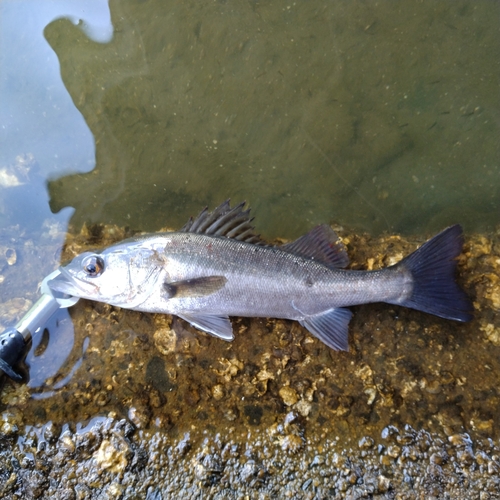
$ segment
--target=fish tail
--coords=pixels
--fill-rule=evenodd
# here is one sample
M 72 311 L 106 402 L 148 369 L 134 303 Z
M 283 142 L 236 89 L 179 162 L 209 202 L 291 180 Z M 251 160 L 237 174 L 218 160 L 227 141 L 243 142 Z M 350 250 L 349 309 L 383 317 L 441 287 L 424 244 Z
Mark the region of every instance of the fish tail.
M 465 322 L 473 319 L 473 305 L 463 290 L 455 283 L 455 278 L 457 263 L 456 258 L 462 252 L 463 240 L 462 228 L 458 224 L 447 228 L 432 238 L 396 265 L 410 271 L 413 278 L 413 291 L 410 297 L 398 304 L 449 319 Z

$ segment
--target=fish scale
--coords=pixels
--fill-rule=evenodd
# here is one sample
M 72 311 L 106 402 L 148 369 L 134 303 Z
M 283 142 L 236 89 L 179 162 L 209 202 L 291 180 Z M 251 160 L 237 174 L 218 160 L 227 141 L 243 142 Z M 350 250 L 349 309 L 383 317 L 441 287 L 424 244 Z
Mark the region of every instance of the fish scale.
M 176 314 L 188 311 L 212 312 L 216 308 L 221 314 L 255 317 L 281 317 L 289 319 L 299 319 L 305 316 L 298 311 L 315 314 L 323 310 L 365 302 L 395 300 L 400 296 L 405 275 L 396 269 L 392 273 L 376 271 L 348 271 L 331 269 L 323 264 L 271 247 L 259 247 L 246 243 L 210 236 L 175 233 L 158 245 L 168 257 L 167 280 L 176 282 L 206 276 L 224 275 L 228 281 L 222 289 L 205 297 L 171 299 L 167 310 L 161 290 L 157 290 L 140 306 L 139 310 Z
M 387 268 L 374 271 L 345 270 L 348 260 L 346 249 L 332 229 L 325 225 L 318 226 L 295 241 L 281 246 L 266 246 L 254 232 L 248 210 L 243 210 L 244 202 L 231 209 L 228 200 L 211 212 L 204 209 L 195 220 L 190 219 L 181 231 L 146 235 L 122 242 L 95 253 L 83 253 L 69 264 L 60 268 L 61 273 L 48 284 L 53 290 L 134 310 L 178 315 L 196 327 L 225 340 L 234 339 L 230 316 L 283 318 L 298 321 L 314 335 L 334 349 L 348 350 L 348 325 L 351 315 L 348 306 L 377 302 L 385 302 L 413 308 L 458 321 L 469 321 L 472 317 L 472 304 L 455 282 L 456 260 L 463 245 L 462 228 L 458 225 L 447 228 L 400 262 Z

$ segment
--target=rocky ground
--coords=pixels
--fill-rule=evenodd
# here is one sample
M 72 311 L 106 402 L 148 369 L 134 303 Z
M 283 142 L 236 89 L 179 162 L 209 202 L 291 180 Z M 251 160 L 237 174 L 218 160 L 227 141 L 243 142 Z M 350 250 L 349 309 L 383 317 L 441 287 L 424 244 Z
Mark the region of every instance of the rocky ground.
M 105 499 L 160 498 L 400 498 L 476 498 L 482 500 L 500 498 L 500 416 L 500 230 L 492 235 L 468 235 L 460 262 L 460 281 L 475 302 L 476 320 L 464 325 L 386 304 L 355 307 L 350 327 L 350 352 L 333 352 L 292 320 L 234 319 L 236 338 L 231 344 L 204 334 L 177 318 L 136 312 L 82 300 L 70 310 L 74 328 L 72 353 L 58 373 L 35 385 L 17 385 L 7 380 L 1 393 L 0 490 L 1 498 Z M 55 268 L 58 253 L 48 230 L 46 244 L 36 248 L 14 230 L 4 232 L 0 244 L 1 328 L 10 324 L 37 299 L 37 293 L 26 296 L 18 279 L 20 264 L 26 276 L 42 277 Z M 393 263 L 422 243 L 391 236 L 376 238 L 349 235 L 339 231 L 348 247 L 353 269 L 379 268 Z M 126 229 L 95 225 L 66 240 L 63 257 L 70 258 L 91 246 L 107 245 L 129 235 Z M 50 363 L 50 335 L 35 341 L 31 371 Z

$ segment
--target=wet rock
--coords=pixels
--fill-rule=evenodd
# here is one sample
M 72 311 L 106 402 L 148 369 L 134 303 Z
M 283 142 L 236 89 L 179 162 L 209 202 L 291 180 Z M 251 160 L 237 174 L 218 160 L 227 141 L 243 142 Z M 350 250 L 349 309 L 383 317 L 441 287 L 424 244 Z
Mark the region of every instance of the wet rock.
M 397 458 L 399 457 L 401 452 L 401 448 L 398 446 L 396 445 L 392 445 L 388 447 L 387 450 L 386 454 L 389 456 L 393 458 Z
M 124 487 L 120 484 L 116 482 L 113 482 L 107 486 L 106 489 L 106 494 L 112 499 L 117 499 L 121 497 L 123 493 L 124 489 Z
M 117 432 L 127 438 L 131 437 L 135 430 L 133 425 L 128 421 L 126 419 L 122 419 L 117 422 L 113 421 L 113 419 L 109 418 L 106 424 L 106 429 L 112 428 Z
M 433 464 L 440 465 L 444 463 L 447 458 L 447 454 L 443 452 L 438 452 L 432 454 L 429 459 L 430 463 Z
M 394 426 L 393 425 L 389 425 L 383 429 L 381 433 L 381 437 L 384 439 L 388 439 L 392 436 L 396 436 L 399 434 L 399 430 Z
M 389 478 L 381 474 L 377 476 L 377 482 L 378 492 L 382 493 L 386 493 L 391 487 L 391 482 Z
M 216 384 L 216 385 L 212 387 L 212 397 L 217 401 L 221 400 L 224 396 L 225 395 L 224 386 L 221 384 Z
M 239 475 L 242 481 L 247 483 L 251 483 L 256 479 L 260 469 L 254 460 L 248 460 L 241 468 Z
M 488 323 L 486 324 L 481 324 L 480 329 L 485 333 L 487 338 L 490 342 L 496 346 L 500 346 L 500 327 L 499 327 L 492 323 Z
M 25 498 L 21 470 L 37 471 L 59 487 L 50 491 L 54 499 L 73 492 L 76 498 L 177 498 L 225 498 L 230 494 L 253 498 L 259 496 L 299 498 L 367 498 L 379 495 L 407 498 L 496 498 L 499 487 L 498 403 L 498 347 L 492 340 L 500 320 L 495 304 L 497 256 L 490 253 L 478 260 L 471 254 L 460 260 L 462 281 L 476 300 L 477 318 L 473 325 L 460 325 L 395 307 L 374 304 L 357 310 L 352 322 L 350 353 L 333 352 L 305 333 L 301 327 L 290 321 L 233 319 L 237 339 L 231 344 L 200 334 L 181 321 L 162 315 L 150 315 L 82 301 L 71 310 L 79 359 L 83 340 L 90 335 L 91 343 L 74 378 L 65 381 L 69 368 L 53 376 L 47 385 L 58 389 L 35 402 L 32 389 L 7 383 L 2 394 L 4 432 L 0 437 L 0 496 Z M 391 257 L 386 247 L 391 243 L 393 255 L 406 255 L 405 241 L 363 237 L 375 268 Z M 67 256 L 87 249 L 84 237 L 98 243 L 114 237 L 113 232 L 89 226 L 86 233 L 68 240 Z M 33 476 L 34 492 L 50 487 Z M 102 425 L 88 428 L 90 418 L 99 414 Z M 23 304 L 10 303 L 13 319 Z M 4 262 L 6 276 L 24 254 L 16 248 L 19 259 L 13 267 Z M 487 247 L 494 253 L 500 246 L 498 242 Z M 354 265 L 367 261 L 353 256 Z M 24 436 L 26 424 L 32 427 Z
M 39 498 L 47 488 L 49 484 L 48 478 L 41 471 L 35 470 L 26 470 L 20 472 L 20 479 L 23 485 L 23 489 L 27 498 Z
M 137 428 L 142 429 L 146 428 L 149 424 L 151 417 L 151 410 L 146 406 L 139 406 L 135 407 L 131 407 L 128 412 L 128 417 L 130 420 Z
M 282 450 L 292 453 L 296 453 L 304 447 L 304 442 L 303 438 L 295 434 L 289 434 L 282 437 L 278 438 Z
M 58 448 L 59 450 L 67 453 L 68 454 L 73 454 L 76 448 L 74 439 L 72 434 L 70 431 L 66 431 L 64 432 L 63 432 L 59 439 L 58 444 Z
M 497 477 L 500 473 L 500 461 L 498 460 L 490 460 L 489 462 L 488 460 L 487 468 L 488 474 L 493 475 L 497 475 Z
M 374 440 L 370 437 L 364 436 L 366 437 L 361 438 L 358 443 L 359 448 L 366 449 L 371 448 L 374 444 Z
M 8 437 L 15 436 L 18 432 L 23 423 L 22 414 L 16 409 L 11 410 L 3 412 L 0 417 L 0 431 L 4 436 Z
M 197 478 L 203 481 L 204 484 L 209 485 L 213 485 L 219 481 L 223 470 L 223 466 L 221 462 L 219 457 L 213 454 L 209 454 L 205 455 L 199 455 L 195 460 L 194 468 L 194 472 Z
M 94 453 L 93 457 L 98 467 L 105 469 L 109 469 L 111 472 L 120 474 L 123 473 L 128 464 L 128 457 L 130 449 L 125 439 L 116 436 L 113 438 L 103 440 L 98 450 Z
M 285 405 L 290 406 L 294 405 L 298 401 L 298 397 L 297 393 L 294 389 L 289 386 L 287 386 L 280 388 L 279 393 L 279 394 Z
M 301 488 L 303 491 L 307 491 L 311 486 L 313 482 L 314 481 L 310 478 L 309 478 L 302 484 Z
M 43 425 L 42 429 L 42 433 L 43 439 L 47 441 L 50 444 L 54 444 L 60 436 L 61 432 L 61 426 L 56 424 L 52 420 Z
M 312 408 L 312 404 L 310 402 L 303 399 L 300 399 L 294 406 L 294 408 L 301 416 L 306 417 L 310 414 Z
M 175 331 L 170 328 L 160 328 L 155 331 L 154 335 L 154 339 L 155 345 L 159 352 L 164 355 L 167 355 L 176 351 L 177 337 Z
M 285 416 L 283 420 L 283 424 L 285 431 L 289 430 L 293 424 L 298 424 L 299 420 L 299 417 L 296 412 L 292 411 L 289 411 Z
M 313 459 L 310 465 L 310 467 L 318 466 L 324 464 L 325 462 L 325 458 L 321 455 L 316 455 Z
M 467 434 L 455 434 L 448 437 L 449 442 L 453 445 L 458 447 L 461 446 L 469 446 L 473 443 L 472 442 L 469 435 Z
M 191 441 L 191 437 L 190 433 L 186 433 L 183 438 L 179 442 L 175 448 L 179 456 L 182 457 L 186 455 L 192 447 Z

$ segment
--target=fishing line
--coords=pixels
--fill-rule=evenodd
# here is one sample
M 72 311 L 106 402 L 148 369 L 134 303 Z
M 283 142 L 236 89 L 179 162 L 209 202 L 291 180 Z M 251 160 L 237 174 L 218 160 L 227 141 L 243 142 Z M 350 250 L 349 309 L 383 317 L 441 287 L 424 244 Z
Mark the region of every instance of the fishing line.
M 388 220 L 382 210 L 373 204 L 359 192 L 358 188 L 352 185 L 341 173 L 334 164 L 325 153 L 310 136 L 304 129 L 300 128 L 300 129 L 305 136 L 309 142 L 320 154 L 329 165 L 336 174 L 346 186 L 350 189 L 365 203 L 373 210 L 379 213 L 382 218 L 387 226 L 387 230 L 390 231 L 391 227 Z

